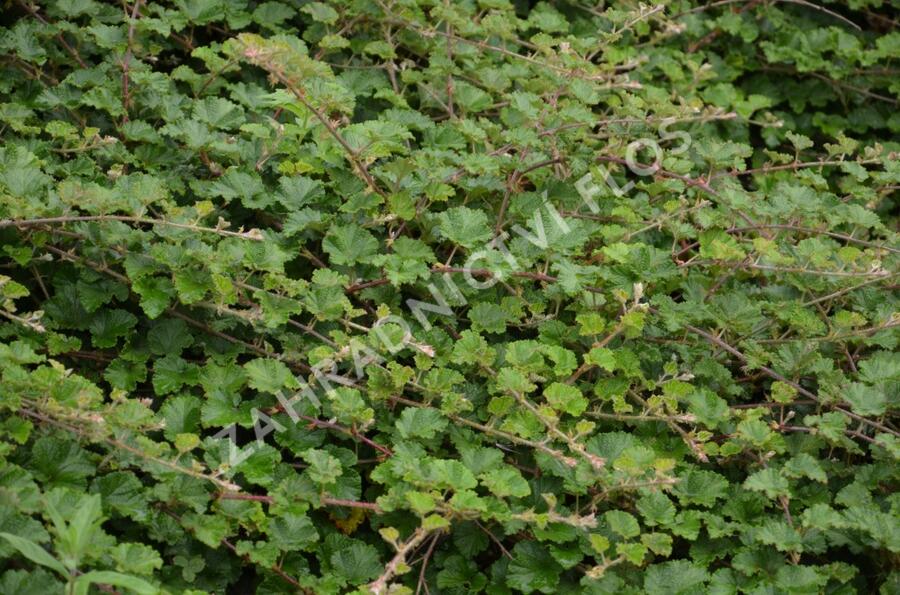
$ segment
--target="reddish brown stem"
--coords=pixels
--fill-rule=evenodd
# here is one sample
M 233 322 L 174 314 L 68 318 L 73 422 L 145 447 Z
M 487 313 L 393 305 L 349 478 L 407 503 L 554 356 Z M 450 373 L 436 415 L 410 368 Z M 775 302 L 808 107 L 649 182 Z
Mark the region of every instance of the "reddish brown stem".
M 377 504 L 372 502 L 358 501 L 326 497 L 322 497 L 321 502 L 326 505 L 339 507 L 364 509 L 372 511 L 377 514 L 382 511 Z M 230 492 L 224 491 L 217 494 L 217 499 L 230 500 L 257 501 L 269 504 L 274 503 L 274 497 L 266 495 L 249 494 L 238 492 Z
M 143 0 L 135 0 L 130 16 L 127 38 L 127 48 L 122 63 L 122 84 L 123 96 L 122 101 L 124 112 L 123 119 L 123 123 L 129 122 L 129 112 L 131 105 L 130 78 L 130 64 L 133 53 L 132 49 L 134 38 L 136 20 L 139 13 L 140 6 Z

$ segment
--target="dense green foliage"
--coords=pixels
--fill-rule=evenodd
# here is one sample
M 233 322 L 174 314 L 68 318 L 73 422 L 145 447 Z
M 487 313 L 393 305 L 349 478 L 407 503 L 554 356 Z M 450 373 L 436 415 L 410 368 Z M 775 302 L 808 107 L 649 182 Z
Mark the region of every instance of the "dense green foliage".
M 900 417 L 898 238 L 900 34 L 891 0 L 608 3 L 502 0 L 176 1 L 12 0 L 0 11 L 0 593 L 597 593 L 896 593 L 900 586 Z

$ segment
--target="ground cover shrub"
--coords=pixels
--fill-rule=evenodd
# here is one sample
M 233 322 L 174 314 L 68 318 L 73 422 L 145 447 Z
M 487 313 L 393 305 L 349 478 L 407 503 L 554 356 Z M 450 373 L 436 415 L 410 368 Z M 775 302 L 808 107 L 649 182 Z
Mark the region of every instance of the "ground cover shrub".
M 897 220 L 900 41 L 894 3 L 880 0 L 609 3 L 488 0 L 179 1 L 13 0 L 0 8 L 0 593 L 895 593 L 900 588 L 898 508 L 898 263 Z

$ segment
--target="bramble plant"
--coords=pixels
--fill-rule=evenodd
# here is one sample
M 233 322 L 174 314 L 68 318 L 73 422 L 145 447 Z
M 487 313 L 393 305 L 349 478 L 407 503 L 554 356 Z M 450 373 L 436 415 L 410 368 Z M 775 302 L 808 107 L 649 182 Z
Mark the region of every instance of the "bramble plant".
M 895 0 L 735 0 L 720 2 L 526 2 L 521 0 L 153 1 L 8 0 L 0 18 L 0 593 L 261 593 L 489 593 L 896 593 L 900 588 L 900 417 L 898 242 L 900 43 Z

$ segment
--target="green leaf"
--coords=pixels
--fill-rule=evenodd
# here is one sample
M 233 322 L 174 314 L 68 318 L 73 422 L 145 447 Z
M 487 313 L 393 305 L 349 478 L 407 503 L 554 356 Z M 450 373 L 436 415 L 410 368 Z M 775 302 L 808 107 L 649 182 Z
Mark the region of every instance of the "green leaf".
M 295 10 L 291 7 L 277 2 L 264 2 L 258 6 L 253 12 L 253 20 L 258 23 L 270 29 L 275 29 L 296 14 Z
M 813 593 L 820 592 L 826 586 L 829 581 L 829 577 L 814 567 L 806 566 L 783 565 L 777 570 L 775 583 L 776 587 L 786 592 L 797 593 Z
M 596 365 L 604 369 L 608 372 L 613 372 L 616 368 L 616 360 L 615 355 L 610 349 L 602 347 L 596 347 L 591 349 L 585 357 L 585 362 L 591 364 Z
M 147 545 L 139 543 L 120 543 L 110 550 L 110 555 L 116 565 L 116 569 L 120 572 L 132 574 L 149 575 L 162 567 L 163 562 L 158 552 L 153 548 Z
M 562 411 L 574 416 L 579 416 L 587 409 L 588 401 L 577 388 L 557 382 L 551 384 L 545 388 L 544 394 L 551 406 L 558 411 Z
M 94 346 L 102 348 L 113 347 L 117 344 L 120 337 L 127 336 L 132 328 L 137 324 L 137 318 L 129 312 L 119 309 L 101 310 L 94 315 L 89 326 Z
M 437 409 L 427 409 L 411 407 L 404 410 L 397 421 L 396 426 L 401 436 L 405 439 L 416 437 L 431 439 L 444 430 L 448 426 L 448 421 Z
M 160 415 L 165 421 L 165 436 L 172 441 L 179 434 L 192 433 L 199 430 L 201 414 L 201 401 L 195 397 L 187 396 L 181 396 L 168 399 L 160 410 Z
M 802 514 L 802 522 L 804 527 L 809 527 L 823 530 L 833 528 L 845 528 L 848 524 L 848 520 L 837 511 L 826 504 L 822 503 L 816 503 L 804 510 Z
M 239 170 L 238 168 L 230 168 L 209 187 L 209 194 L 214 197 L 220 197 L 228 202 L 238 199 L 244 207 L 252 209 L 257 208 L 261 209 L 270 205 L 275 197 L 265 193 L 266 189 L 258 174 Z M 176 277 L 176 288 L 178 285 L 178 277 Z M 199 284 L 200 280 L 194 283 Z
M 738 424 L 737 430 L 740 436 L 752 444 L 759 447 L 764 446 L 774 435 L 768 424 L 760 420 L 744 420 Z
M 479 592 L 487 583 L 487 578 L 479 572 L 477 564 L 458 555 L 454 555 L 447 559 L 442 568 L 437 575 L 437 586 L 442 589 L 458 589 L 464 592 Z
M 602 535 L 598 534 L 590 534 L 589 539 L 592 549 L 597 553 L 602 554 L 608 550 L 610 546 L 609 539 Z
M 155 393 L 160 396 L 177 391 L 184 385 L 192 385 L 198 383 L 199 370 L 196 365 L 190 363 L 176 355 L 168 355 L 155 361 L 153 369 L 154 373 L 152 381 Z
M 14 593 L 18 595 L 43 595 L 60 592 L 65 588 L 63 584 L 56 580 L 52 574 L 42 569 L 38 568 L 31 570 L 8 570 L 0 576 L 0 592 L 7 593 Z
M 57 550 L 63 562 L 68 566 L 75 568 L 85 558 L 89 547 L 99 532 L 100 525 L 103 521 L 100 496 L 96 494 L 81 496 L 75 511 L 68 523 L 66 531 L 59 535 Z
M 690 413 L 696 416 L 699 421 L 710 428 L 715 428 L 722 424 L 726 423 L 730 418 L 732 413 L 728 405 L 728 402 L 710 391 L 703 391 L 701 392 L 694 392 L 685 397 Z
M 827 483 L 828 479 L 826 472 L 815 458 L 806 453 L 799 453 L 792 458 L 787 462 L 782 470 L 783 474 L 789 477 L 800 477 L 802 476 L 821 483 Z
M 156 324 L 152 327 L 147 336 L 149 345 L 151 350 L 154 354 L 161 355 L 173 354 L 178 355 L 193 343 L 193 337 L 184 321 L 180 319 L 167 319 Z
M 439 486 L 449 488 L 457 491 L 464 490 L 469 490 L 476 487 L 477 481 L 473 474 L 461 463 L 457 461 L 447 460 L 432 460 L 428 466 L 428 477 Z
M 649 526 L 666 526 L 672 523 L 675 519 L 676 509 L 667 496 L 661 492 L 651 492 L 642 496 L 637 500 L 636 505 L 638 510 L 643 517 L 645 523 Z
M 687 595 L 691 593 L 702 592 L 705 584 L 709 577 L 706 571 L 691 562 L 683 560 L 678 560 L 653 565 L 647 568 L 644 581 L 644 591 L 651 595 Z
M 525 541 L 517 543 L 511 552 L 513 557 L 509 564 L 507 572 L 507 581 L 509 586 L 526 594 L 538 591 L 544 593 L 555 593 L 559 583 L 559 578 L 562 568 L 542 545 L 531 541 Z
M 744 483 L 744 487 L 751 490 L 765 493 L 770 498 L 774 498 L 788 494 L 788 482 L 777 469 L 769 467 L 756 472 L 749 476 Z
M 672 491 L 682 503 L 692 503 L 707 507 L 713 506 L 717 500 L 726 496 L 728 485 L 728 481 L 720 475 L 714 472 L 696 469 L 691 469 L 682 476 Z
M 136 294 L 140 295 L 140 303 L 142 308 L 150 319 L 154 319 L 167 309 L 175 295 L 175 289 L 170 279 L 163 277 L 141 277 L 133 281 L 132 288 Z
M 636 536 L 640 534 L 640 528 L 637 519 L 632 515 L 626 512 L 618 510 L 614 510 L 605 512 L 604 517 L 611 530 L 623 537 L 627 539 Z
M 30 466 L 34 469 L 36 478 L 52 486 L 67 487 L 77 489 L 84 486 L 86 478 L 94 473 L 95 469 L 86 452 L 76 442 L 52 437 L 42 437 L 35 442 L 30 452 Z
M 461 333 L 461 338 L 453 345 L 452 362 L 460 364 L 474 364 L 483 363 L 487 365 L 493 364 L 495 357 L 495 350 L 491 348 L 483 337 L 473 330 L 466 330 Z
M 229 524 L 227 519 L 221 516 L 190 513 L 182 518 L 184 526 L 202 543 L 212 548 L 218 548 L 221 544 L 221 540 L 225 538 L 229 533 Z
M 269 521 L 267 531 L 270 542 L 283 551 L 292 551 L 300 549 L 305 549 L 318 541 L 319 535 L 313 523 L 307 516 L 302 514 L 287 513 L 274 517 Z
M 299 384 L 287 366 L 279 361 L 267 358 L 257 358 L 245 364 L 244 369 L 246 373 L 248 385 L 252 388 L 261 392 L 276 394 L 283 388 L 298 388 Z
M 648 551 L 647 546 L 641 543 L 616 543 L 616 553 L 621 556 L 624 556 L 625 560 L 635 565 L 642 565 Z
M 309 465 L 305 472 L 313 482 L 324 485 L 334 484 L 343 473 L 342 466 L 340 460 L 323 450 L 319 449 L 308 449 L 299 454 Z
M 88 586 L 91 584 L 105 584 L 129 589 L 140 595 L 156 595 L 161 592 L 159 589 L 143 579 L 111 571 L 90 571 L 79 576 L 75 582 L 76 592 L 87 593 Z
M 472 332 L 477 333 L 483 331 L 489 333 L 501 333 L 505 332 L 508 318 L 506 311 L 496 304 L 486 302 L 482 302 L 475 305 L 469 310 L 467 316 L 472 322 Z
M 112 472 L 97 478 L 92 485 L 92 491 L 96 491 L 101 495 L 104 506 L 124 516 L 137 520 L 141 520 L 147 516 L 148 499 L 142 482 L 131 472 Z
M 440 234 L 445 238 L 457 244 L 470 249 L 483 247 L 491 238 L 492 234 L 488 224 L 487 216 L 483 211 L 471 209 L 467 207 L 461 206 L 449 209 L 438 216 L 438 223 Z
M 176 272 L 174 276 L 174 287 L 181 302 L 185 304 L 192 304 L 202 300 L 208 292 L 212 290 L 213 286 L 210 274 L 206 271 L 198 269 L 183 269 Z
M 121 301 L 127 300 L 128 294 L 127 286 L 102 278 L 94 278 L 88 277 L 87 280 L 80 280 L 76 285 L 80 301 L 87 312 L 94 312 L 101 306 L 114 299 Z
M 411 509 L 420 515 L 424 515 L 434 510 L 436 506 L 435 500 L 431 495 L 421 492 L 407 492 L 405 496 L 410 505 Z
M 212 127 L 223 129 L 230 129 L 235 128 L 241 124 L 244 120 L 243 110 L 236 104 L 226 99 L 217 97 L 207 97 L 199 101 L 196 101 L 193 106 L 193 117 L 208 124 Z
M 734 238 L 723 231 L 719 230 L 712 230 L 700 234 L 700 256 L 716 260 L 733 261 L 743 260 L 746 256 L 746 252 L 742 249 Z
M 332 25 L 337 19 L 339 15 L 333 8 L 326 3 L 320 2 L 312 2 L 302 7 L 301 11 L 310 15 L 314 21 Z
M 348 547 L 344 547 L 333 553 L 330 558 L 330 562 L 334 570 L 343 580 L 352 585 L 359 585 L 376 578 L 382 572 L 382 565 L 377 551 L 373 546 L 355 541 Z
M 511 368 L 503 368 L 498 372 L 496 380 L 498 389 L 520 394 L 529 392 L 535 389 L 537 386 L 530 382 L 526 376 L 519 371 Z
M 672 538 L 670 535 L 662 533 L 649 533 L 641 535 L 641 541 L 643 545 L 647 546 L 649 550 L 658 555 L 666 557 L 670 555 L 672 551 Z
M 499 497 L 528 497 L 531 493 L 531 489 L 528 484 L 517 469 L 507 466 L 502 467 L 491 471 L 484 474 L 480 477 L 481 483 L 487 487 L 492 493 Z
M 849 403 L 854 413 L 865 416 L 877 416 L 885 413 L 887 406 L 887 397 L 883 391 L 873 387 L 860 383 L 854 382 L 842 393 L 843 399 Z
M 370 232 L 356 225 L 336 225 L 331 228 L 322 243 L 323 249 L 330 257 L 332 263 L 339 265 L 352 265 L 358 262 L 365 262 L 377 252 L 379 246 L 378 242 Z
M 118 389 L 131 391 L 135 389 L 138 383 L 144 381 L 147 375 L 147 368 L 145 362 L 132 362 L 119 358 L 110 363 L 104 371 L 104 377 L 111 386 Z
M 30 540 L 8 533 L 0 532 L 0 536 L 4 539 L 25 557 L 37 564 L 53 569 L 59 573 L 64 577 L 68 577 L 68 570 L 57 560 L 39 545 Z
M 477 87 L 466 82 L 456 81 L 454 85 L 455 98 L 461 108 L 470 113 L 477 112 L 487 109 L 491 104 L 491 96 Z
M 798 531 L 783 519 L 768 519 L 760 526 L 755 528 L 755 536 L 758 541 L 767 545 L 773 546 L 780 551 L 803 551 L 803 540 Z

